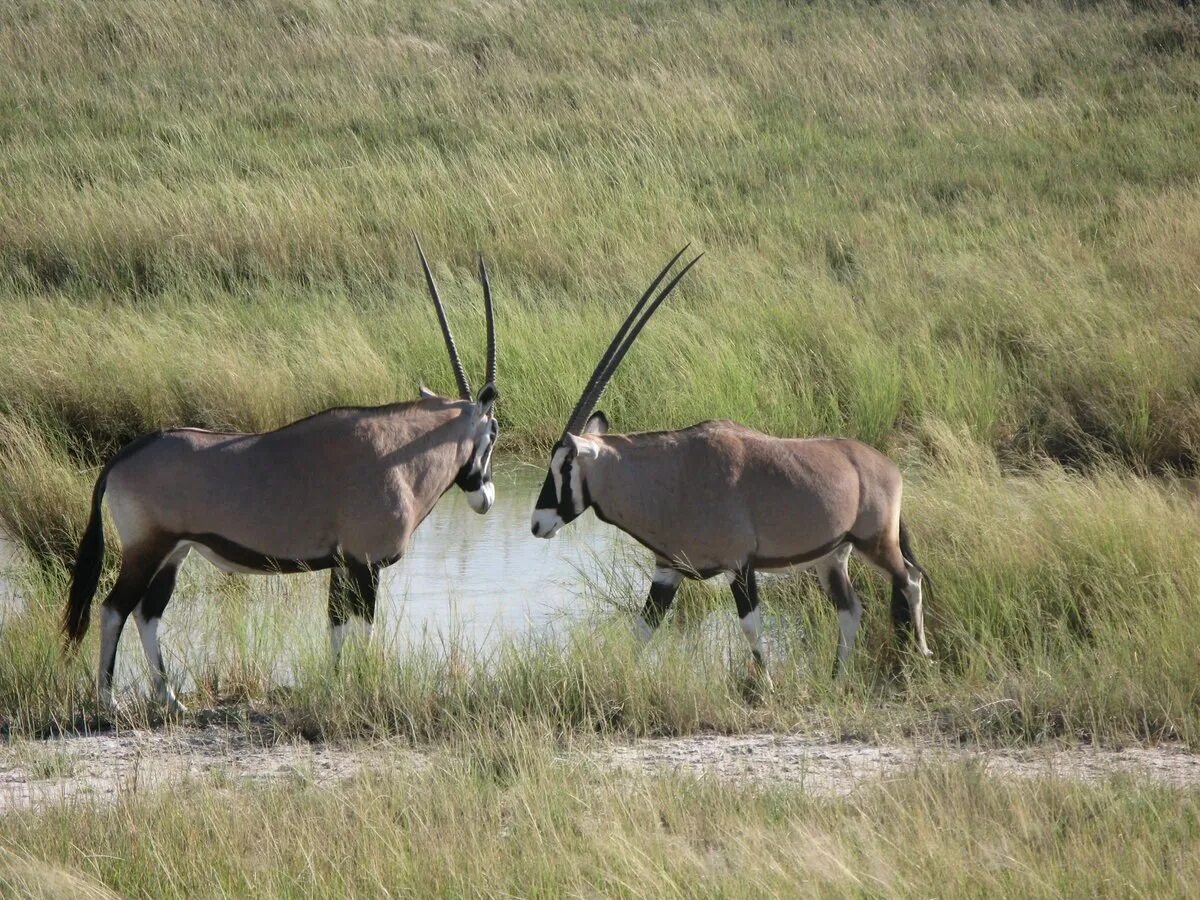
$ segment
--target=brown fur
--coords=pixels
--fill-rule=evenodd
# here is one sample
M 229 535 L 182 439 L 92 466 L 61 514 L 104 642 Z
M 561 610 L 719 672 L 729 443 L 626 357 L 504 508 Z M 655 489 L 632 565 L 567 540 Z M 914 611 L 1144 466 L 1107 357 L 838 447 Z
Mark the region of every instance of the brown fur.
M 470 458 L 477 419 L 474 403 L 436 398 L 374 408 L 333 409 L 267 433 L 233 434 L 190 429 L 171 430 L 116 465 L 108 475 L 107 496 L 126 554 L 138 554 L 140 546 L 162 535 L 215 534 L 253 552 L 279 560 L 309 560 L 344 555 L 364 562 L 395 559 L 406 550 L 410 537 Z
M 680 568 L 700 573 L 733 571 L 748 564 L 767 570 L 809 561 L 847 540 L 890 574 L 907 577 L 899 550 L 899 519 L 902 485 L 899 468 L 883 454 L 857 441 L 833 438 L 788 439 L 772 437 L 730 421 L 713 421 L 678 431 L 619 435 L 585 435 L 578 440 L 595 448 L 595 455 L 580 451 L 581 474 L 598 515 L 621 528 Z

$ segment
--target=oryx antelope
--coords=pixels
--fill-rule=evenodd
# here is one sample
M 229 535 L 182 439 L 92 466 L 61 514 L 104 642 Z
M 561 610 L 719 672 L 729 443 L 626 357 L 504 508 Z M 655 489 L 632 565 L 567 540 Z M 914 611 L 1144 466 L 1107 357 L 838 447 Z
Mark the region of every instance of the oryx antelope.
M 822 586 L 836 606 L 840 628 L 835 673 L 845 670 L 861 617 L 861 606 L 848 577 L 847 564 L 852 548 L 893 579 L 891 611 L 897 630 L 914 629 L 919 653 L 929 657 L 923 625 L 922 596 L 923 570 L 915 560 L 900 513 L 902 481 L 898 467 L 879 451 L 853 440 L 833 438 L 781 439 L 729 421 L 709 421 L 676 431 L 609 435 L 605 414 L 592 412 L 604 388 L 643 327 L 698 257 L 683 267 L 647 307 L 648 300 L 681 256 L 682 249 L 651 283 L 599 361 L 552 452 L 548 472 L 531 518 L 533 535 L 548 539 L 590 507 L 601 520 L 620 528 L 654 553 L 656 564 L 649 595 L 637 625 L 641 637 L 647 641 L 665 615 L 683 579 L 729 575 L 742 628 L 759 669 L 765 664 L 755 572 L 797 566 L 816 567 Z
M 119 637 L 130 613 L 134 614 L 158 699 L 176 710 L 181 708 L 166 680 L 157 630 L 183 560 L 193 548 L 223 571 L 271 574 L 331 569 L 328 605 L 334 661 L 353 618 L 370 631 L 381 569 L 401 559 L 415 530 L 452 485 L 462 489 L 475 512 L 487 513 L 495 497 L 490 464 L 499 428 L 492 409 L 497 399 L 495 322 L 487 270 L 480 257 L 487 336 L 486 383 L 473 398 L 430 267 L 417 241 L 417 250 L 457 381 L 458 399 L 439 397 L 422 386 L 420 399 L 375 407 L 332 408 L 267 433 L 228 433 L 181 427 L 144 436 L 124 447 L 105 465 L 94 487 L 90 518 L 78 550 L 63 627 L 70 642 L 79 643 L 86 631 L 104 553 L 102 502 L 106 496 L 124 551 L 118 579 L 102 605 L 98 687 L 101 704 L 112 706 L 111 686 Z

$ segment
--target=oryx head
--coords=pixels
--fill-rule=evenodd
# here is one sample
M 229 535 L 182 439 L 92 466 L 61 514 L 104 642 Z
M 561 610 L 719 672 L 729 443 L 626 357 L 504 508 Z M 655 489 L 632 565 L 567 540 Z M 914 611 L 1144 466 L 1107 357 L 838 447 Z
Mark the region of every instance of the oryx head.
M 700 259 L 699 254 L 679 271 L 647 307 L 650 297 L 688 247 L 684 246 L 667 264 L 649 286 L 615 336 L 596 367 L 572 413 L 561 437 L 552 450 L 547 474 L 532 515 L 531 529 L 535 537 L 552 538 L 562 526 L 574 520 L 591 504 L 586 475 L 587 463 L 598 453 L 598 443 L 587 436 L 607 433 L 608 421 L 602 412 L 591 413 L 610 378 L 646 323 L 691 267 Z
M 495 385 L 496 369 L 496 346 L 493 302 L 487 271 L 481 255 L 479 259 L 479 275 L 483 287 L 487 338 L 486 382 L 474 398 L 454 340 L 436 284 L 420 244 L 414 236 L 424 273 L 455 374 L 461 400 L 469 404 L 469 455 L 453 482 L 466 493 L 471 509 L 481 514 L 488 512 L 495 499 L 491 462 L 499 430 L 493 408 L 499 396 Z M 423 399 L 433 399 L 437 396 L 422 385 L 420 392 Z

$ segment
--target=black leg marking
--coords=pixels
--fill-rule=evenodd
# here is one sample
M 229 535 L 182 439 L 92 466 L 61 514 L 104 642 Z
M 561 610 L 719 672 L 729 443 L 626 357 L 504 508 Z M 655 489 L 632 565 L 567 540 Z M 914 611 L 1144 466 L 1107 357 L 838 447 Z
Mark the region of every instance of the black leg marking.
M 153 564 L 131 560 L 124 563 L 115 584 L 102 605 L 101 624 L 102 628 L 98 680 L 98 691 L 102 705 L 111 705 L 111 691 L 115 670 L 115 661 L 120 637 L 128 618 L 146 593 L 160 560 L 155 560 Z
M 761 636 L 761 617 L 755 572 L 752 564 L 746 564 L 735 573 L 732 589 L 743 631 L 750 645 L 754 659 L 761 666 L 765 665 Z
M 757 609 L 759 603 L 755 573 L 752 565 L 746 565 L 735 572 L 735 578 L 732 584 L 732 590 L 740 619 L 744 619 L 752 612 Z
M 330 573 L 329 602 L 328 610 L 331 626 L 339 626 L 345 624 L 352 612 L 349 597 L 349 576 L 346 569 L 338 567 L 332 569 Z
M 823 588 L 834 605 L 838 618 L 838 647 L 833 667 L 834 678 L 845 671 L 861 619 L 862 611 L 861 603 L 849 578 L 847 566 L 850 551 L 848 547 L 818 564 L 818 574 Z
M 331 570 L 329 601 L 329 613 L 331 629 L 331 642 L 335 665 L 338 660 L 348 621 L 352 617 L 363 620 L 369 633 L 375 614 L 379 580 L 382 564 L 368 564 L 346 559 L 343 565 Z
M 159 702 L 169 705 L 179 711 L 183 709 L 170 689 L 158 634 L 158 626 L 172 595 L 182 557 L 175 561 L 168 561 L 152 579 L 135 613 L 140 636 L 150 669 L 155 694 Z
M 141 602 L 141 608 L 143 616 L 146 620 L 161 618 L 163 615 L 175 588 L 179 566 L 168 564 L 159 571 L 151 581 Z
M 642 615 L 644 620 L 651 629 L 656 629 L 661 623 L 679 590 L 681 579 L 677 578 L 668 582 L 652 581 L 647 599 L 643 608 Z
M 904 637 L 911 634 L 913 624 L 910 606 L 905 590 L 908 580 L 897 577 L 893 579 L 890 609 L 895 632 L 898 637 Z

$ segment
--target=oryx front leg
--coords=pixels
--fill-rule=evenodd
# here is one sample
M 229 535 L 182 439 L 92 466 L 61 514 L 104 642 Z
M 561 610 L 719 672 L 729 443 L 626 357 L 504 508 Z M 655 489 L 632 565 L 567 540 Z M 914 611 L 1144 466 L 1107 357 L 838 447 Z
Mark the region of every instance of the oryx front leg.
M 736 603 L 742 629 L 751 649 L 755 672 L 765 678 L 767 685 L 771 687 L 771 681 L 767 666 L 765 647 L 763 640 L 762 616 L 759 601 L 755 571 L 750 563 L 736 571 L 731 587 Z
M 835 606 L 839 625 L 838 650 L 833 670 L 835 677 L 845 673 L 862 617 L 862 606 L 848 576 L 848 562 L 852 548 L 846 544 L 817 562 L 816 567 L 821 585 Z
M 331 651 L 334 665 L 339 663 L 343 645 L 351 630 L 362 633 L 364 644 L 371 636 L 378 588 L 380 566 L 349 561 L 345 566 L 331 570 L 329 605 Z
M 668 611 L 682 581 L 682 574 L 675 569 L 664 565 L 660 562 L 654 572 L 648 596 L 641 614 L 636 618 L 635 625 L 636 635 L 642 643 L 648 642 Z

